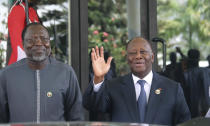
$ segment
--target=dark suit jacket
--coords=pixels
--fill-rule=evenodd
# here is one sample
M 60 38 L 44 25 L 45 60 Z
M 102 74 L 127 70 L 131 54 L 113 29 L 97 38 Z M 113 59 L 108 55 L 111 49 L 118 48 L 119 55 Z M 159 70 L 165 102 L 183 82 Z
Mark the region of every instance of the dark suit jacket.
M 209 88 L 210 86 L 210 69 L 206 68 L 200 68 L 196 67 L 198 68 L 193 68 L 189 69 L 185 72 L 184 73 L 184 82 L 183 87 L 185 96 L 191 113 L 191 117 L 193 118 L 203 116 L 206 114 L 210 106 Z
M 94 111 L 110 112 L 111 114 L 112 121 L 117 122 L 139 122 L 139 116 L 134 85 L 133 83 L 132 74 L 129 74 L 124 76 L 114 79 L 110 81 L 105 81 L 100 89 L 97 93 L 93 92 L 93 83 L 90 84 L 83 96 L 83 104 L 85 108 L 89 110 Z M 147 109 L 145 123 L 153 124 L 172 125 L 180 123 L 190 119 L 190 113 L 188 107 L 186 103 L 182 89 L 179 84 L 162 76 L 161 76 L 154 72 L 150 94 Z M 161 93 L 157 95 L 154 91 L 161 88 Z

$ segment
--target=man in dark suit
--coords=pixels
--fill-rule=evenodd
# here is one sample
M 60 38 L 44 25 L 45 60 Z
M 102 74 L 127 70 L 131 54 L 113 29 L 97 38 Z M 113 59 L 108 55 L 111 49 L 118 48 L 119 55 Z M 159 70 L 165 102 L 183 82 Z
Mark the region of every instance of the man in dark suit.
M 210 55 L 208 55 L 207 58 L 208 64 L 209 64 L 207 68 L 210 68 Z
M 134 122 L 154 124 L 170 125 L 174 125 L 186 121 L 190 119 L 190 113 L 185 100 L 181 86 L 177 83 L 162 76 L 152 71 L 152 64 L 154 61 L 154 55 L 150 43 L 142 37 L 137 37 L 128 42 L 127 48 L 127 60 L 131 70 L 130 74 L 113 79 L 109 81 L 104 81 L 104 75 L 108 72 L 112 58 L 113 57 L 108 58 L 107 62 L 104 62 L 103 47 L 99 48 L 97 47 L 92 49 L 92 53 L 91 56 L 94 74 L 94 79 L 92 80 L 83 97 L 83 104 L 85 108 L 92 111 L 110 112 L 112 121 L 117 122 Z
M 184 73 L 183 89 L 188 106 L 191 113 L 191 118 L 201 117 L 205 116 L 210 106 L 210 98 L 209 94 L 210 80 L 210 69 L 206 68 L 203 68 L 199 67 L 200 52 L 196 49 L 190 49 L 188 52 L 187 64 L 187 68 L 188 68 Z

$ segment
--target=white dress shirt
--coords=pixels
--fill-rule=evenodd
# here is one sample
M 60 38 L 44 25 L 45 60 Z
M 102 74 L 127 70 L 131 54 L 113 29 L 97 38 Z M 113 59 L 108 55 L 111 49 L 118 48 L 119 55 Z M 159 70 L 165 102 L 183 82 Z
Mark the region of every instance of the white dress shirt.
M 137 83 L 138 80 L 145 80 L 146 82 L 144 86 L 145 92 L 146 92 L 147 102 L 148 102 L 150 91 L 151 86 L 152 82 L 153 74 L 151 70 L 148 75 L 147 75 L 142 79 L 139 78 L 133 74 L 132 75 L 133 80 L 136 94 L 136 101 L 137 101 L 140 94 L 141 88 L 140 84 Z M 94 85 L 94 92 L 98 92 L 103 82 L 103 80 L 101 83 L 95 84 Z M 94 81 L 92 82 L 94 83 Z
M 140 84 L 137 83 L 138 80 L 145 80 L 146 82 L 144 86 L 144 89 L 146 93 L 147 101 L 148 102 L 150 91 L 152 82 L 153 74 L 151 70 L 149 73 L 150 74 L 148 74 L 142 79 L 139 78 L 133 74 L 132 75 L 134 83 L 135 90 L 136 94 L 136 99 L 137 101 L 140 94 L 141 88 Z
M 93 80 L 94 88 L 94 92 L 98 92 L 101 86 L 104 81 L 104 80 L 101 82 L 97 84 L 94 83 L 94 78 Z

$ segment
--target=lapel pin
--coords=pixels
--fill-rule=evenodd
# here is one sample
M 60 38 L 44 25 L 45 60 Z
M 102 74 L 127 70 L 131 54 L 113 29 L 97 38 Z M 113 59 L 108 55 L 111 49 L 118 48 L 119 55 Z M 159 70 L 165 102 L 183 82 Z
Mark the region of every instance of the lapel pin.
M 162 89 L 160 88 L 159 88 L 155 90 L 155 94 L 159 95 L 160 94 Z
M 47 97 L 52 97 L 52 92 L 47 92 Z

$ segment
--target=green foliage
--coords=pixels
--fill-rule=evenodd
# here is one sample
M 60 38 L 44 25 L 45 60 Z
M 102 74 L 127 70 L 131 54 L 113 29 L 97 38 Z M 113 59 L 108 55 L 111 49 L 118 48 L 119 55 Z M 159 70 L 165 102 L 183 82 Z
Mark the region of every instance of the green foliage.
M 163 37 L 168 42 L 167 45 L 168 46 L 167 50 L 167 54 L 173 50 L 175 46 L 180 46 L 183 51 L 185 55 L 189 49 L 194 48 L 199 49 L 201 52 L 202 59 L 206 59 L 204 58 L 208 55 L 210 48 L 210 15 L 210 7 L 209 0 L 185 0 L 181 1 L 173 0 L 158 0 L 158 22 L 159 36 Z
M 88 5 L 88 21 L 89 25 L 88 32 L 89 32 L 88 36 L 89 48 L 89 53 L 93 47 L 98 46 L 103 46 L 106 51 L 109 51 L 114 58 L 117 67 L 116 68 L 116 72 L 120 75 L 124 74 L 126 73 L 128 69 L 125 57 L 125 47 L 127 39 L 126 19 L 125 14 L 126 13 L 125 2 L 124 0 L 119 2 L 114 3 L 113 0 L 89 0 Z
M 198 48 L 201 52 L 202 60 L 209 54 L 210 46 L 210 7 L 209 0 L 157 0 L 158 4 L 157 10 L 158 12 L 158 35 L 166 40 L 167 44 L 167 54 L 172 51 L 174 51 L 175 46 L 179 46 L 183 51 L 185 55 L 187 52 L 190 48 Z M 117 73 L 124 74 L 128 69 L 128 67 L 125 58 L 125 47 L 127 40 L 126 10 L 126 6 L 125 0 L 88 0 L 88 20 L 89 26 L 88 30 L 89 34 L 88 33 L 89 50 L 97 45 L 100 46 L 104 46 L 105 50 L 109 51 L 114 58 L 117 66 Z M 67 20 L 68 9 L 64 4 L 68 0 L 41 0 L 39 6 L 38 4 L 38 9 L 43 9 L 46 7 L 53 5 L 58 5 L 61 11 L 56 9 L 51 11 L 47 11 L 41 16 L 41 20 L 45 23 L 48 22 L 49 26 L 49 30 L 51 35 L 51 41 L 53 54 L 62 61 L 66 62 L 68 56 L 66 52 L 67 52 Z M 161 51 L 161 47 L 157 50 Z M 13 0 L 10 0 L 11 4 Z
M 1 31 L 0 34 L 0 69 L 4 67 L 5 66 L 6 58 L 4 55 L 4 54 L 6 51 L 3 46 L 2 42 L 5 41 L 3 42 L 7 41 L 7 37 L 8 37 L 7 33 L 8 32 L 3 30 L 7 29 L 7 24 L 6 19 L 2 18 L 3 17 L 7 17 L 7 13 L 4 13 L 4 11 L 0 12 L 3 14 L 1 18 L 0 16 L 0 18 L 4 19 L 0 21 L 2 22 L 0 22 L 2 27 L 1 28 L 2 33 Z M 3 2 L 0 4 L 5 7 L 3 8 L 6 8 L 8 6 L 7 3 Z
M 3 40 L 6 41 L 6 38 L 4 34 L 2 33 L 0 33 L 0 69 L 4 67 L 5 63 L 4 65 L 5 61 L 4 52 L 6 51 L 1 44 L 1 43 Z
M 67 51 L 67 47 L 68 47 L 67 43 L 68 43 L 67 33 L 68 15 L 68 9 L 66 5 L 68 0 L 39 0 L 39 2 L 36 6 L 35 8 L 42 10 L 42 16 L 40 16 L 42 22 L 48 29 L 50 33 L 51 45 L 52 49 L 52 53 L 56 58 L 57 59 L 66 63 L 67 63 L 67 56 L 68 58 Z M 9 6 L 5 3 L 2 4 L 5 6 L 11 7 L 16 0 L 9 0 L 8 2 Z M 5 23 L 5 26 L 7 22 L 2 22 L 0 23 Z M 52 8 L 54 9 L 49 9 Z

